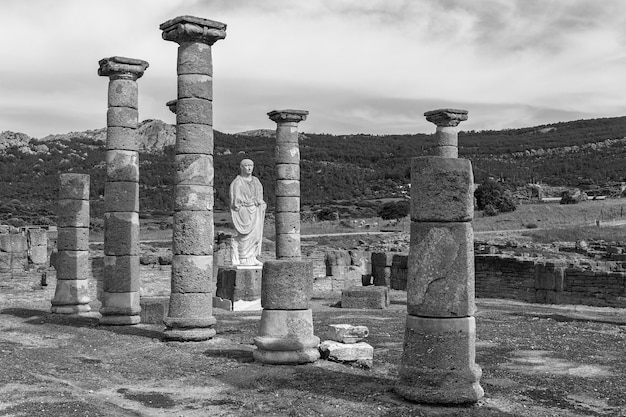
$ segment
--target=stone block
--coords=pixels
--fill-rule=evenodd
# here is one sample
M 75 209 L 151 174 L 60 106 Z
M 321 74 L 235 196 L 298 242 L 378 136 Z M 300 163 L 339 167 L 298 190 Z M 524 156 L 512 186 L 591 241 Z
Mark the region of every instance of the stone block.
M 90 216 L 89 211 L 89 200 L 63 199 L 59 199 L 57 202 L 57 225 L 59 228 L 66 227 L 89 227 Z
M 139 216 L 137 212 L 109 212 L 104 214 L 104 254 L 120 256 L 127 255 L 140 255 L 139 244 Z
M 470 160 L 463 159 L 436 157 L 419 157 L 412 160 L 411 175 L 411 217 L 412 221 L 437 222 L 468 222 L 472 220 L 474 203 L 473 190 L 473 174 Z
M 214 237 L 213 218 L 213 211 L 179 211 L 174 213 L 173 220 L 173 255 L 208 255 L 213 256 L 213 241 Z
M 59 191 L 59 199 L 62 200 L 66 199 L 81 200 L 89 200 L 89 196 L 90 176 L 87 174 L 64 173 L 59 175 L 60 186 Z
M 313 281 L 313 266 L 311 262 L 295 260 L 279 260 L 267 260 L 263 266 L 263 274 L 261 292 L 262 305 L 264 309 L 273 310 L 305 310 L 309 308 Z
M 214 135 L 212 126 L 196 124 L 186 124 L 176 126 L 176 135 L 175 154 L 203 154 L 212 155 L 214 151 Z
M 104 208 L 105 212 L 139 212 L 139 186 L 138 182 L 105 182 L 105 195 Z
M 275 215 L 275 222 L 276 234 L 300 234 L 300 212 L 277 212 Z
M 547 268 L 546 265 L 541 264 L 537 264 L 534 269 L 535 271 L 535 289 L 551 290 L 555 290 L 556 286 L 556 276 L 554 268 Z
M 407 319 L 402 358 L 399 368 L 400 377 L 394 390 L 410 401 L 429 403 L 442 403 L 453 404 L 477 402 L 484 394 L 479 382 L 482 370 L 475 362 L 475 321 L 473 317 L 457 318 L 427 318 L 408 315 Z
M 29 258 L 31 263 L 38 265 L 48 265 L 47 246 L 35 246 L 30 248 L 29 253 Z
M 4 252 L 11 253 L 20 253 L 25 252 L 28 248 L 27 236 L 22 233 L 4 233 L 0 235 L 0 250 Z
M 105 255 L 103 262 L 103 291 L 116 293 L 137 292 L 140 288 L 140 264 L 138 255 L 128 256 L 113 256 Z
M 104 292 L 102 295 L 102 306 L 99 310 L 103 317 L 102 317 L 100 322 L 104 324 L 135 324 L 139 322 L 139 315 L 141 310 L 140 303 L 140 295 L 138 291 L 133 292 Z M 138 316 L 130 321 L 135 321 L 135 323 L 125 323 L 114 320 L 107 320 L 104 316 Z
M 552 304 L 557 304 L 557 292 L 553 290 L 538 289 L 535 294 L 536 300 L 537 303 Z
M 71 251 L 89 251 L 89 227 L 58 227 L 57 250 L 62 251 L 68 250 Z
M 329 336 L 330 340 L 338 342 L 343 343 L 351 344 L 363 341 L 369 334 L 369 329 L 365 326 L 356 326 L 348 324 L 329 324 L 330 329 Z
M 136 128 L 132 127 L 121 127 L 111 126 L 107 128 L 106 148 L 110 150 L 118 149 L 119 150 L 138 151 L 139 147 L 138 142 L 138 138 Z
M 30 247 L 39 246 L 47 246 L 48 237 L 47 236 L 47 231 L 44 229 L 28 229 L 27 232 L 28 241 Z
M 137 109 L 133 109 L 128 107 L 109 107 L 107 114 L 107 127 L 119 127 L 136 128 L 138 123 L 138 113 Z
M 105 181 L 114 182 L 122 181 L 127 182 L 139 182 L 139 156 L 137 151 L 129 150 L 107 150 L 105 155 L 107 176 Z
M 296 351 L 318 347 L 320 339 L 313 334 L 313 329 L 312 312 L 310 309 L 304 310 L 269 310 L 263 309 L 259 326 L 258 335 L 254 338 L 254 342 L 258 349 L 273 351 Z
M 174 209 L 177 211 L 211 211 L 214 207 L 214 190 L 212 186 L 206 185 L 175 185 L 174 200 Z
M 277 258 L 285 258 L 294 259 L 301 258 L 301 242 L 299 233 L 291 233 L 287 234 L 276 234 L 276 250 Z
M 89 260 L 89 251 L 58 251 L 55 263 L 56 274 L 57 280 L 87 280 L 91 274 Z
M 277 129 L 276 138 L 276 142 L 282 144 L 286 143 L 295 144 L 299 143 L 298 130 L 297 123 L 291 122 L 287 122 L 278 124 Z
M 407 308 L 408 314 L 426 317 L 465 317 L 473 315 L 475 311 L 473 237 L 472 223 L 431 223 L 411 222 L 411 229 L 410 252 L 408 262 L 407 293 Z
M 371 255 L 371 262 L 372 266 L 386 266 L 391 267 L 393 263 L 393 260 L 397 253 L 391 252 L 373 252 Z
M 176 115 L 176 121 L 177 125 L 184 124 L 199 124 L 212 126 L 213 120 L 212 101 L 204 99 L 192 98 L 183 98 L 177 100 Z
M 447 146 L 458 147 L 458 128 L 450 126 L 438 126 L 436 129 L 435 140 L 437 146 Z
M 11 272 L 12 256 L 14 256 L 10 253 L 4 252 L 0 252 L 0 272 Z
M 327 250 L 325 254 L 325 263 L 327 267 L 338 266 L 348 266 L 352 263 L 352 259 L 349 252 L 345 250 Z M 332 275 L 332 273 L 327 273 L 327 275 Z
M 392 258 L 392 262 L 391 264 L 392 268 L 405 269 L 409 268 L 408 267 L 408 254 L 393 254 Z
M 88 284 L 87 280 L 57 280 L 55 290 L 55 294 L 50 303 L 54 306 L 87 304 L 90 302 Z
M 321 342 L 319 347 L 321 358 L 336 362 L 352 364 L 365 368 L 371 368 L 373 365 L 373 360 L 374 348 L 370 345 L 364 342 L 348 344 L 341 343 L 331 340 Z
M 221 298 L 231 300 L 233 303 L 238 300 L 253 301 L 261 298 L 262 274 L 262 267 L 231 267 L 229 268 L 218 268 L 216 295 Z
M 300 213 L 300 197 L 276 197 L 276 212 L 295 212 Z
M 212 186 L 214 179 L 213 157 L 211 155 L 203 154 L 181 154 L 175 156 L 175 162 L 174 166 L 175 174 L 175 184 L 180 185 L 199 185 Z
M 389 296 L 387 287 L 377 286 L 369 286 L 365 287 L 353 286 L 342 290 L 341 305 L 342 308 L 362 309 L 384 309 L 390 305 Z
M 295 164 L 277 163 L 276 166 L 276 180 L 295 180 L 300 181 L 300 164 Z
M 300 165 L 300 154 L 299 147 L 297 143 L 281 143 L 276 145 L 275 152 L 275 160 L 277 164 L 287 164 Z
M 277 180 L 276 183 L 275 193 L 276 197 L 300 197 L 300 181 L 294 180 Z
M 190 74 L 195 74 L 212 75 L 212 66 L 211 47 L 206 44 L 198 42 L 183 42 L 178 48 L 177 71 L 177 75 Z
M 141 310 L 140 315 L 141 323 L 146 324 L 157 324 L 162 325 L 164 319 L 167 315 L 169 302 L 169 297 L 140 297 L 140 306 Z
M 207 100 L 212 100 L 212 77 L 205 74 L 180 74 L 177 79 L 178 93 L 177 95 L 178 99 L 189 98 L 195 98 Z
M 256 361 L 266 364 L 289 365 L 311 363 L 316 361 L 320 358 L 320 354 L 318 348 L 307 348 L 300 350 L 288 350 L 284 351 L 280 350 L 268 350 L 258 349 L 253 351 L 253 356 Z
M 179 255 L 174 255 L 172 259 L 172 272 L 171 289 L 172 293 L 201 293 L 208 292 L 213 293 L 215 289 L 215 285 L 213 281 L 213 256 Z
M 433 156 L 441 157 L 446 158 L 458 158 L 458 146 L 436 146 L 432 148 L 428 153 Z
M 408 273 L 408 269 L 400 269 L 393 266 L 391 270 L 390 289 L 406 291 L 407 285 Z
M 391 267 L 375 265 L 373 265 L 372 270 L 373 282 L 375 286 L 390 287 L 391 283 Z
M 212 315 L 212 304 L 213 294 L 209 292 L 204 293 L 171 293 L 168 314 L 164 321 L 166 327 L 188 328 L 201 327 L 211 327 L 216 323 L 216 319 Z
M 115 79 L 113 78 L 109 80 L 108 91 L 108 107 L 129 107 L 134 109 L 138 109 L 138 89 L 137 82 L 133 80 L 119 78 Z

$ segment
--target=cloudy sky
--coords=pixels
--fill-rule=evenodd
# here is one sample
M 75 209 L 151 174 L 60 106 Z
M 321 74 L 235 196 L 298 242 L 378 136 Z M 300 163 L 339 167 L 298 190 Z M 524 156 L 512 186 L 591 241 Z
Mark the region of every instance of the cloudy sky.
M 301 132 L 352 133 L 429 133 L 435 128 L 423 118 L 424 111 L 444 107 L 468 109 L 470 119 L 459 126 L 462 130 L 504 129 L 586 118 L 626 116 L 626 0 L 117 0 L 1 0 L 0 38 L 0 131 L 12 130 L 40 138 L 48 134 L 100 128 L 106 125 L 107 79 L 96 75 L 99 59 L 115 55 L 143 59 L 151 64 L 139 82 L 140 120 L 157 118 L 173 124 L 176 120 L 164 104 L 176 96 L 176 43 L 162 41 L 158 24 L 180 15 L 193 15 L 227 23 L 227 38 L 214 44 L 214 128 L 229 133 L 276 126 L 265 115 L 270 110 L 284 108 L 309 109 L 309 119 L 300 125 Z

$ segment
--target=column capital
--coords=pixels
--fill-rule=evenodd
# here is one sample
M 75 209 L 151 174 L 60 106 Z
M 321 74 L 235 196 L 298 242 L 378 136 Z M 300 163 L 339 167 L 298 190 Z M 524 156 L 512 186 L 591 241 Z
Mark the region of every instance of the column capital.
M 468 119 L 468 110 L 450 109 L 438 109 L 425 112 L 424 115 L 428 121 L 433 123 L 441 127 L 453 127 L 458 125 L 459 123 Z
M 226 24 L 208 19 L 184 15 L 186 16 L 180 16 L 162 23 L 159 27 L 163 32 L 161 37 L 165 40 L 172 41 L 180 44 L 186 42 L 199 42 L 212 45 L 217 41 L 226 37 Z
M 267 113 L 267 114 L 271 120 L 277 123 L 294 122 L 298 123 L 298 122 L 306 120 L 307 116 L 310 112 L 303 110 L 286 109 L 284 110 L 274 110 Z
M 114 57 L 104 58 L 99 61 L 98 75 L 103 76 L 107 76 L 113 78 L 122 78 L 135 80 L 143 76 L 144 72 L 149 66 L 149 62 L 137 59 L 115 56 Z

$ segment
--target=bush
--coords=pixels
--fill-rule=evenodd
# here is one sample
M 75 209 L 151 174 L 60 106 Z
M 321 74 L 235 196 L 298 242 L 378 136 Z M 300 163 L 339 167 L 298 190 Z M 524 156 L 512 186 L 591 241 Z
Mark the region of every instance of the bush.
M 495 216 L 500 213 L 499 212 L 493 205 L 489 204 L 490 205 L 485 206 L 483 210 L 483 213 L 488 216 Z
M 485 211 L 488 206 L 493 206 L 488 210 L 493 213 L 495 209 L 495 214 L 490 214 L 484 213 L 488 215 L 496 215 L 497 213 L 510 212 L 516 210 L 516 201 L 505 188 L 502 184 L 492 180 L 489 180 L 478 186 L 474 194 L 474 195 L 478 209 Z
M 407 201 L 400 201 L 396 202 L 387 202 L 381 206 L 378 212 L 378 216 L 385 220 L 393 220 L 402 218 L 408 215 L 410 211 L 410 203 Z
M 324 207 L 316 212 L 315 214 L 316 218 L 320 221 L 333 220 L 337 220 L 339 217 L 338 213 L 334 210 L 329 207 Z

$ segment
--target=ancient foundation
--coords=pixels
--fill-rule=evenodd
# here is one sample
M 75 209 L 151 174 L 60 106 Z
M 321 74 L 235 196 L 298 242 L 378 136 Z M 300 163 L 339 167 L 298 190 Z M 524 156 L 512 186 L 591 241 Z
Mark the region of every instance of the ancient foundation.
M 57 277 L 57 282 L 54 296 L 51 302 L 51 312 L 59 314 L 78 314 L 90 311 L 88 292 L 89 262 L 89 225 L 90 221 L 89 208 L 89 190 L 90 176 L 85 174 L 68 174 L 60 174 L 60 185 L 58 205 L 58 253 L 55 265 Z
M 407 319 L 402 359 L 399 368 L 400 379 L 396 385 L 396 391 L 405 398 L 417 402 L 451 404 L 477 402 L 484 394 L 479 382 L 482 370 L 475 362 L 475 328 L 473 232 L 471 221 L 473 217 L 473 175 L 470 161 L 452 156 L 457 153 L 446 145 L 440 147 L 441 156 L 420 157 L 412 159 L 411 176 L 411 236 L 408 263 L 407 296 Z M 425 113 L 429 121 L 436 121 L 438 127 L 456 126 L 462 117 L 467 118 L 467 111 L 438 110 Z M 447 137 L 447 143 L 456 143 L 456 138 Z
M 136 80 L 141 77 L 148 66 L 147 62 L 132 58 L 112 57 L 100 60 L 99 75 L 109 77 L 107 123 L 107 137 L 104 230 L 104 254 L 103 291 L 100 323 L 111 325 L 132 325 L 140 322 L 140 310 L 139 290 L 140 284 L 139 265 L 139 165 L 136 132 L 138 121 L 138 89 Z
M 215 334 L 213 327 L 216 321 L 212 314 L 212 301 L 214 289 L 213 276 L 213 172 L 212 85 L 212 65 L 211 48 L 214 43 L 226 36 L 226 25 L 217 21 L 182 15 L 160 25 L 164 40 L 179 43 L 177 68 L 178 80 L 178 97 L 175 103 L 176 119 L 175 170 L 173 236 L 173 254 L 170 302 L 167 316 L 164 321 L 166 326 L 164 335 L 167 340 L 200 341 L 212 338 Z
M 276 260 L 266 261 L 263 266 L 262 278 L 261 302 L 263 309 L 258 335 L 253 339 L 257 349 L 253 354 L 257 361 L 270 364 L 296 364 L 314 362 L 321 356 L 318 350 L 320 339 L 313 334 L 312 312 L 309 305 L 311 296 L 313 279 L 313 264 L 301 260 L 300 237 L 300 165 L 297 123 L 306 119 L 307 111 L 297 110 L 276 110 L 268 113 L 269 118 L 277 123 L 276 156 Z

